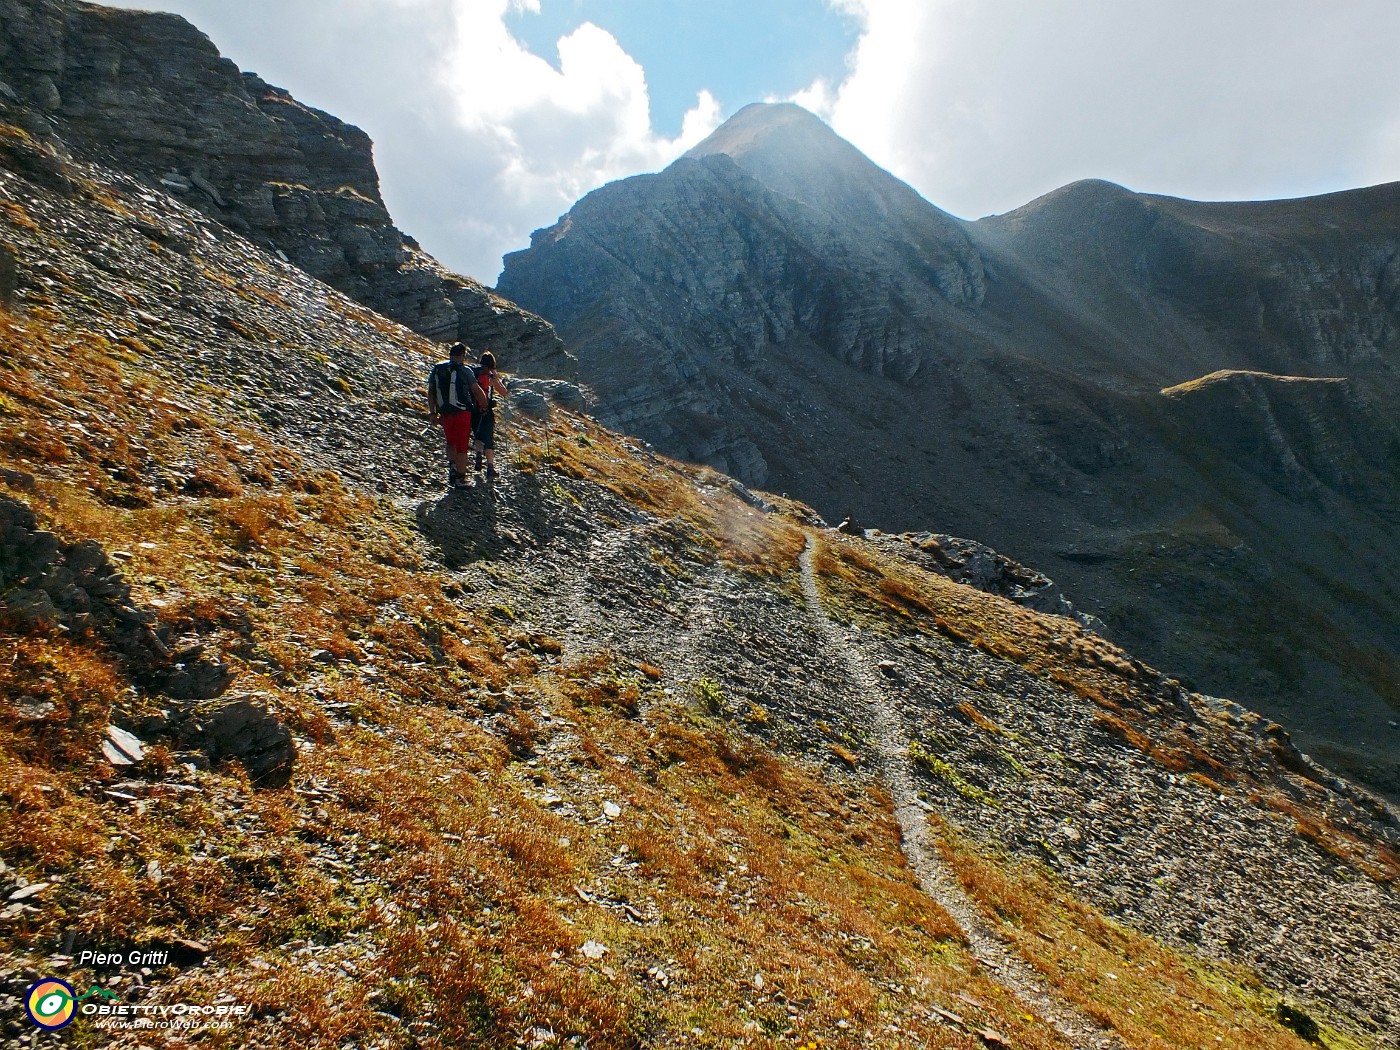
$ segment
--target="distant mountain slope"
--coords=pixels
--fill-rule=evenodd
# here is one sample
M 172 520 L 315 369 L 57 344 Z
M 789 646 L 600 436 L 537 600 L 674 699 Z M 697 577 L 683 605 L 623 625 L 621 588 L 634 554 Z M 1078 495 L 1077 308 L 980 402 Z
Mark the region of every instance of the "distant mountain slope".
M 1393 378 L 1400 369 L 1400 247 L 1400 183 L 1294 201 L 1203 203 L 1135 193 L 1105 182 L 1087 181 L 1064 187 L 1010 213 L 981 220 L 971 226 L 980 244 L 1017 264 L 1054 303 L 1097 324 L 1116 338 L 1086 350 L 1091 354 L 1111 352 L 1105 360 L 1117 375 L 1139 373 L 1151 381 L 1181 382 L 1228 365 L 1285 373 L 1328 374 L 1327 369 L 1380 373 Z
M 550 326 L 469 278 L 451 273 L 394 225 L 381 196 L 369 138 L 362 130 L 307 106 L 222 57 L 209 38 L 177 15 L 113 9 L 71 0 L 0 0 L 0 115 L 40 138 L 58 140 L 75 155 L 112 164 L 183 200 L 256 243 L 282 253 L 302 269 L 375 310 L 439 341 L 461 338 L 496 349 L 520 373 L 568 376 L 575 365 Z
M 1005 215 L 967 223 L 938 210 L 794 105 L 750 106 L 664 172 L 597 189 L 507 262 L 497 290 L 552 320 L 579 356 L 582 376 L 602 397 L 602 417 L 679 454 L 804 498 L 833 519 L 848 515 L 885 529 L 930 529 L 974 537 L 1054 576 L 1078 606 L 1103 618 L 1112 636 L 1205 689 L 1243 698 L 1295 726 L 1311 748 L 1393 793 L 1400 793 L 1400 297 L 1400 184 L 1281 203 L 1205 204 L 1133 193 L 1104 182 L 1075 183 Z M 1195 389 L 1192 381 L 1230 370 L 1346 382 L 1299 385 L 1240 377 Z

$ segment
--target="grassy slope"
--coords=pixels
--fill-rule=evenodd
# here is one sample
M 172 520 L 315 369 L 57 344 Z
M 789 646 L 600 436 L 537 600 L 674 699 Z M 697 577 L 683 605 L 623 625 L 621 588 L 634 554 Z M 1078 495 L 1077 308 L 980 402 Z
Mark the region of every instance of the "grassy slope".
M 105 794 L 115 774 L 96 758 L 96 744 L 113 711 L 132 708 L 123 668 L 95 639 L 6 630 L 0 637 L 0 703 L 38 694 L 58 707 L 39 724 L 6 717 L 0 743 L 0 856 L 23 877 L 56 883 L 33 912 L 0 929 L 2 950 L 37 964 L 70 929 L 89 946 L 201 938 L 215 947 L 208 967 L 160 974 L 159 1001 L 228 993 L 258 1005 L 259 1020 L 210 1044 L 501 1046 L 539 1026 L 597 1047 L 644 1045 L 974 1046 L 972 1030 L 990 1025 L 1020 1047 L 1064 1046 L 971 961 L 952 921 L 913 884 L 883 795 L 869 784 L 789 759 L 659 693 L 668 669 L 623 664 L 606 652 L 564 665 L 557 641 L 515 630 L 506 617 L 450 601 L 453 575 L 430 563 L 406 513 L 345 487 L 252 427 L 183 409 L 147 366 L 140 342 L 52 335 L 44 317 L 4 317 L 0 396 L 3 465 L 33 477 L 16 492 L 67 540 L 94 537 L 126 557 L 128 579 L 165 622 L 219 636 L 244 688 L 264 692 L 303 743 L 295 791 L 253 792 L 237 766 L 194 778 L 155 747 L 139 800 Z M 1077 904 L 1046 874 L 1010 866 L 949 835 L 947 853 L 979 900 L 1009 920 L 1008 935 L 1068 996 L 1119 1029 L 1127 1046 L 1301 1046 L 1253 1007 L 1249 976 L 1212 974 Z M 713 514 L 693 496 L 685 467 L 645 474 L 606 433 L 574 419 L 544 442 L 541 428 L 519 444 L 515 469 L 541 472 L 563 486 L 603 484 L 638 504 L 691 523 L 704 546 L 750 571 L 789 580 L 804 535 L 793 519 Z M 935 600 L 941 628 L 1092 689 L 1111 653 L 1073 664 L 1046 648 L 1035 617 L 928 579 L 913 591 L 847 543 L 824 552 L 827 580 L 901 626 Z M 111 413 L 84 413 L 70 355 L 95 341 Z M 182 464 L 179 486 L 154 492 L 142 485 L 151 463 Z M 572 816 L 536 801 L 547 790 L 576 802 Z M 310 659 L 318 648 L 349 660 L 330 672 Z M 528 756 L 546 739 L 561 744 L 545 764 Z M 590 939 L 611 949 L 595 961 L 578 951 Z M 963 1015 L 963 1028 L 938 1018 L 931 1005 Z M 617 821 L 599 814 L 604 799 L 624 807 Z

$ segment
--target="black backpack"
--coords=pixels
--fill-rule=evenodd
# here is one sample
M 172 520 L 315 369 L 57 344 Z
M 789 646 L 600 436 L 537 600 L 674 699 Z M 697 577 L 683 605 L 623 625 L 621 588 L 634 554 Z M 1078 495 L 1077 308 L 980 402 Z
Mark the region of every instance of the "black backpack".
M 470 387 L 474 380 L 472 370 L 466 365 L 449 360 L 436 364 L 430 374 L 429 381 L 436 391 L 436 402 L 439 413 L 450 414 L 467 410 L 471 407 L 470 394 Z M 454 397 L 454 388 L 458 396 Z

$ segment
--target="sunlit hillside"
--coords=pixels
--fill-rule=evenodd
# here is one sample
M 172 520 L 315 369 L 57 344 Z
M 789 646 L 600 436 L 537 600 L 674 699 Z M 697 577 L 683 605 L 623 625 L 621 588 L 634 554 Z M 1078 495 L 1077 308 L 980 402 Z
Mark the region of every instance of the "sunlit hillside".
M 560 406 L 557 384 L 519 382 L 502 425 L 502 479 L 447 493 L 418 387 L 435 348 L 176 203 L 122 176 L 72 164 L 8 126 L 0 176 L 0 516 L 5 528 L 0 676 L 0 975 L 5 1039 L 48 1045 L 23 1010 L 29 987 L 50 976 L 132 1006 L 231 1004 L 249 1009 L 223 1029 L 110 1031 L 82 1012 L 61 1039 L 76 1046 L 593 1047 L 1300 1047 L 1317 1030 L 1328 1047 L 1395 1046 L 1397 831 L 1393 812 L 1296 752 L 1281 729 L 1227 702 L 1197 696 L 1067 619 L 1038 614 L 931 573 L 890 546 L 827 529 L 808 508 L 664 458 Z M 165 965 L 85 965 L 81 952 L 165 953 Z

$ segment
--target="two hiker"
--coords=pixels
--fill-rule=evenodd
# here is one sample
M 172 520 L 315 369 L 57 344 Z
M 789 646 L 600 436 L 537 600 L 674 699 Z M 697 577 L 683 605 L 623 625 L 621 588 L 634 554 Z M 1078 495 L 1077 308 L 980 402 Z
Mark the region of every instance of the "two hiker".
M 474 366 L 467 363 L 467 347 L 459 341 L 451 346 L 448 360 L 435 364 L 428 378 L 428 404 L 430 416 L 443 426 L 449 460 L 449 487 L 466 487 L 469 463 L 475 442 L 475 470 L 481 470 L 484 454 L 488 480 L 497 477 L 494 462 L 495 401 L 497 395 L 508 396 L 508 392 L 497 372 L 494 356 L 489 350 L 481 355 L 480 363 Z

